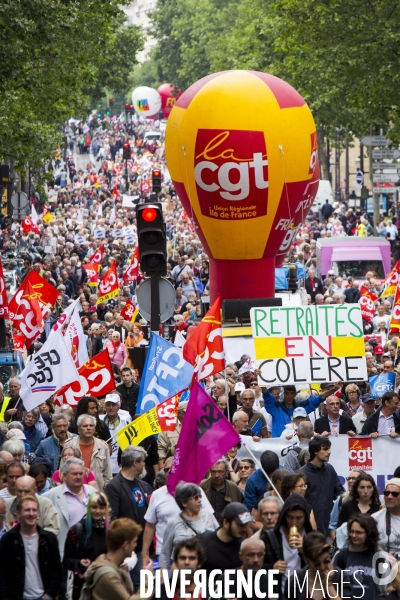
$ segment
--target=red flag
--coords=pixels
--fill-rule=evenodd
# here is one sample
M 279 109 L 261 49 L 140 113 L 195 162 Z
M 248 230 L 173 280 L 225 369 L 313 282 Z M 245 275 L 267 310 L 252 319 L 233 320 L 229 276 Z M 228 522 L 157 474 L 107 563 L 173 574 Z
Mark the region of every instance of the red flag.
M 35 225 L 31 219 L 32 218 L 26 217 L 26 218 L 22 220 L 22 226 L 25 233 L 34 232 L 32 233 L 41 234 L 40 230 L 36 224 Z
M 398 261 L 393 268 L 386 277 L 384 283 L 384 290 L 381 295 L 381 298 L 386 297 L 391 297 L 395 296 L 398 283 L 399 279 L 400 265 L 400 261 Z
M 76 406 L 80 399 L 87 395 L 97 397 L 101 397 L 115 389 L 115 384 L 109 355 L 106 349 L 86 362 L 82 367 L 78 369 L 79 376 L 79 380 L 63 387 L 57 392 L 55 400 L 57 405 L 68 404 L 71 406 Z
M 199 380 L 203 379 L 225 369 L 225 364 L 221 323 L 220 308 L 220 299 L 218 295 L 216 300 L 204 317 L 200 323 L 188 337 L 183 349 L 183 357 L 195 367 L 195 371 Z
M 89 256 L 88 258 L 90 262 L 90 263 L 101 264 L 102 260 L 102 257 L 104 253 L 105 247 L 103 243 L 90 258 Z
M 88 285 L 91 286 L 97 286 L 98 284 L 98 266 L 96 263 L 92 262 L 91 263 L 85 264 L 82 265 L 87 275 L 88 279 Z
M 0 318 L 9 318 L 9 309 L 7 293 L 2 264 L 0 257 Z
M 390 329 L 394 328 L 395 329 L 400 329 L 400 287 L 397 287 L 393 305 L 391 318 L 390 323 Z
M 99 296 L 97 301 L 97 305 L 103 302 L 106 302 L 119 294 L 119 289 L 117 272 L 116 267 L 116 262 L 114 261 L 110 266 L 108 270 L 103 278 L 100 282 L 99 287 Z
M 21 284 L 9 305 L 9 311 L 10 319 L 13 323 L 14 328 L 19 330 L 27 339 L 26 346 L 29 349 L 34 340 L 38 337 L 43 330 L 43 318 L 49 314 L 59 295 L 59 291 L 36 272 L 32 270 Z
M 126 320 L 132 322 L 134 322 L 138 313 L 138 310 L 134 303 L 129 299 L 126 302 L 125 306 L 123 308 L 120 313 L 121 317 Z
M 25 344 L 26 340 L 25 336 L 16 334 L 14 333 L 12 338 L 13 344 L 13 349 L 17 350 L 22 351 L 25 349 Z
M 178 483 L 182 481 L 199 484 L 210 467 L 223 455 L 240 441 L 239 435 L 216 404 L 196 380 L 191 388 L 190 398 L 185 417 L 174 454 L 174 458 L 167 484 L 168 492 L 173 494 Z
M 137 281 L 139 270 L 139 248 L 136 248 L 132 256 L 130 264 L 127 269 L 123 275 L 123 281 L 128 282 Z
M 375 310 L 375 306 L 374 302 L 379 298 L 373 294 L 369 289 L 362 285 L 360 291 L 361 295 L 359 301 L 361 309 L 362 314 L 362 318 L 368 322 L 372 322 L 374 316 Z

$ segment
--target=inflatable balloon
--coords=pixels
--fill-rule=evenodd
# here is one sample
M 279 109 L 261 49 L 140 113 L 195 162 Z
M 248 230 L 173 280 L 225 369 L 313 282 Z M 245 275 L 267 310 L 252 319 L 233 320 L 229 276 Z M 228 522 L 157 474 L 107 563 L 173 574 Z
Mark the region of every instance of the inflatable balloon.
M 180 97 L 181 93 L 180 91 L 175 92 L 174 86 L 168 83 L 161 85 L 157 90 L 161 97 L 162 102 L 161 107 L 165 118 L 169 118 L 168 117 L 178 98 Z
M 316 129 L 310 110 L 298 92 L 285 82 L 269 74 L 249 71 L 228 71 L 210 75 L 200 80 L 187 89 L 177 101 L 171 112 L 166 129 L 166 160 L 174 185 L 187 213 L 193 216 L 199 228 L 199 235 L 210 258 L 211 299 L 219 293 L 223 299 L 274 297 L 274 262 L 279 252 L 283 256 L 290 247 L 298 225 L 308 213 L 318 188 L 319 172 Z
M 132 96 L 132 102 L 134 106 L 137 116 L 150 117 L 156 115 L 160 111 L 161 107 L 161 98 L 159 94 L 155 89 L 148 87 L 144 86 L 140 86 L 133 91 Z

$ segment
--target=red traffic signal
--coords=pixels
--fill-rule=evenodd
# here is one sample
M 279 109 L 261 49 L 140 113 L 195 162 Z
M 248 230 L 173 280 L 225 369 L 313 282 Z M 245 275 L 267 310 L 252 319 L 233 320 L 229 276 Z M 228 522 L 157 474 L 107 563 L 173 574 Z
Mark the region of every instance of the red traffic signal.
M 125 142 L 123 145 L 123 160 L 130 160 L 131 156 L 131 148 L 129 142 Z
M 161 176 L 161 172 L 158 170 L 153 170 L 152 172 L 152 176 L 155 177 L 159 177 Z
M 153 208 L 150 207 L 145 209 L 142 212 L 142 216 L 143 220 L 148 221 L 146 222 L 151 222 L 155 220 L 157 216 L 157 211 Z

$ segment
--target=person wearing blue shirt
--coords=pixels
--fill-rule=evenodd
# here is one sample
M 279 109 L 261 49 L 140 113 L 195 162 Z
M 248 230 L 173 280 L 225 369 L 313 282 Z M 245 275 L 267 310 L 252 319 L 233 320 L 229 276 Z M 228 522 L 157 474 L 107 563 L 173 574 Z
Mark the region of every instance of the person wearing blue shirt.
M 284 393 L 282 402 L 278 401 L 271 393 L 263 392 L 264 407 L 267 412 L 271 414 L 272 418 L 272 438 L 279 438 L 286 425 L 292 421 L 294 409 L 299 406 L 304 408 L 307 414 L 312 412 L 322 403 L 324 399 L 335 392 L 339 385 L 333 385 L 316 396 L 311 396 L 306 400 L 295 403 L 295 398 L 297 391 L 294 385 L 284 386 Z M 260 371 L 256 369 L 255 374 L 260 376 Z

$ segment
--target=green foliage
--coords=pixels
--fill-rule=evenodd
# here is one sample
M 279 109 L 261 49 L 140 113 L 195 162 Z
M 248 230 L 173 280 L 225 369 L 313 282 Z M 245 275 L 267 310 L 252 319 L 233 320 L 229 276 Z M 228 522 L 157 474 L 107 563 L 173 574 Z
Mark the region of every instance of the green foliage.
M 7 161 L 11 156 L 15 161 L 15 169 L 22 169 L 26 163 L 33 167 L 39 167 L 43 160 L 50 157 L 55 147 L 59 144 L 61 127 L 65 121 L 73 115 L 80 117 L 88 113 L 89 105 L 89 94 L 96 96 L 106 88 L 119 90 L 129 88 L 129 74 L 136 63 L 136 54 L 143 44 L 142 36 L 136 27 L 123 27 L 123 15 L 117 0 L 4 0 L 0 5 L 0 63 L 2 67 L 2 76 L 0 80 L 0 161 Z
M 132 90 L 139 86 L 148 86 L 156 89 L 165 82 L 160 75 L 160 67 L 157 60 L 154 56 L 154 50 L 152 50 L 147 60 L 141 64 L 136 66 L 134 69 L 132 77 Z

